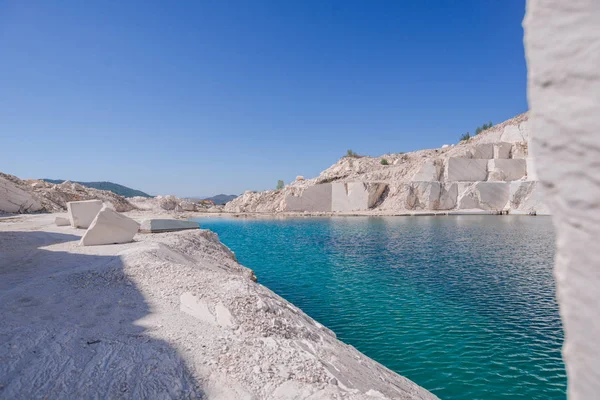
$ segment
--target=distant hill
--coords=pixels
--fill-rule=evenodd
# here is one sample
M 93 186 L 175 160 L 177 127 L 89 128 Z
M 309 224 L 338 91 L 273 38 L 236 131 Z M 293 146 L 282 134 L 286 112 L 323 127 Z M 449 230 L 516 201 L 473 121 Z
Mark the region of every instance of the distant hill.
M 238 197 L 240 195 L 232 195 L 221 194 L 210 197 L 197 196 L 188 198 L 190 200 L 194 201 L 207 200 L 211 200 L 217 205 L 223 205 L 232 200 Z
M 232 200 L 238 197 L 238 195 L 230 195 L 221 194 L 206 198 L 205 200 L 211 200 L 217 205 L 223 205 Z
M 86 182 L 72 181 L 72 182 L 80 184 L 84 186 L 101 190 L 105 190 L 110 191 L 118 195 L 125 197 L 133 197 L 137 196 L 148 197 L 153 197 L 147 193 L 124 186 L 116 183 L 103 181 L 104 182 Z M 55 184 L 59 184 L 65 182 L 65 180 L 55 179 L 43 179 L 44 181 L 49 182 Z

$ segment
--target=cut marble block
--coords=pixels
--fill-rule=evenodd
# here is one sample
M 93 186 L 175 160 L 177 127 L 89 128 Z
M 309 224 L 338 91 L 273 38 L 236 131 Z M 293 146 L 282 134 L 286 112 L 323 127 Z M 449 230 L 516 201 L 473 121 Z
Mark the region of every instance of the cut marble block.
M 285 211 L 331 212 L 332 210 L 332 183 L 327 183 L 308 187 L 298 196 L 286 195 L 285 201 L 286 201 Z
M 528 144 L 525 142 L 516 142 L 518 143 L 513 143 L 511 153 L 511 158 L 516 159 L 524 159 L 529 156 L 528 155 Z
M 459 209 L 472 209 L 495 210 L 503 210 L 507 205 L 509 201 L 510 187 L 510 183 L 504 182 L 478 182 L 474 183 L 459 183 L 458 206 Z
M 349 182 L 347 183 L 333 183 L 331 194 L 331 211 L 340 212 L 367 210 L 374 206 L 381 196 L 387 187 L 387 184 L 379 183 Z
M 41 203 L 30 193 L 22 189 L 7 179 L 0 177 L 0 211 L 15 213 L 19 213 L 40 211 L 43 207 Z
M 473 159 L 492 159 L 494 156 L 494 145 L 491 143 L 482 143 L 474 146 L 471 153 Z
M 88 228 L 98 213 L 102 209 L 103 205 L 102 200 L 89 200 L 85 201 L 75 201 L 67 203 L 67 209 L 70 222 L 72 227 L 77 228 Z
M 131 242 L 134 236 L 138 231 L 139 227 L 138 223 L 132 219 L 120 214 L 106 206 L 104 206 L 97 215 L 83 236 L 80 241 L 80 245 L 85 246 L 96 245 L 115 244 Z
M 513 144 L 506 142 L 497 142 L 499 143 L 494 143 L 494 151 L 493 158 L 496 159 L 507 159 L 511 158 L 511 153 L 513 145 Z
M 413 210 L 449 210 L 456 207 L 458 190 L 458 186 L 456 182 L 449 183 L 445 183 L 434 181 L 423 181 L 421 182 L 413 182 L 405 184 L 400 193 L 404 198 L 405 208 Z
M 412 181 L 439 181 L 442 169 L 442 165 L 441 160 L 426 160 L 422 165 L 418 172 L 413 176 Z
M 70 221 L 69 219 L 65 217 L 58 216 L 56 217 L 55 218 L 55 224 L 58 226 L 65 226 L 70 225 Z
M 488 165 L 488 181 L 512 181 L 524 178 L 527 174 L 527 165 L 524 159 L 495 159 L 493 160 L 489 160 Z
M 140 228 L 140 232 L 146 233 L 150 233 L 169 232 L 182 230 L 195 229 L 199 229 L 199 223 L 191 221 L 184 220 L 170 219 L 150 219 L 142 221 Z
M 474 159 L 456 158 L 452 157 L 447 159 L 445 174 L 445 181 L 484 181 L 487 177 L 487 169 L 488 159 Z
M 540 183 L 536 181 L 520 181 L 518 182 L 511 182 L 510 187 L 510 206 L 511 210 L 521 211 L 525 213 L 532 213 L 548 215 L 550 212 L 548 208 L 544 203 L 544 195 Z
M 500 138 L 501 141 L 514 143 L 515 142 L 527 142 L 529 138 L 529 128 L 528 121 L 524 121 L 517 125 L 507 125 L 504 129 L 502 134 Z

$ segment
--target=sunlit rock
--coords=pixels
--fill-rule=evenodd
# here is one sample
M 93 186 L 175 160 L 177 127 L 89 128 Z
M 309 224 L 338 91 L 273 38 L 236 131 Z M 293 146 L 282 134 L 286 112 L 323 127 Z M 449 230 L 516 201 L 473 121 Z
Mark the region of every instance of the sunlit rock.
M 96 216 L 103 206 L 103 202 L 100 200 L 87 200 L 85 201 L 75 201 L 67 203 L 67 210 L 71 226 L 75 228 L 88 228 Z

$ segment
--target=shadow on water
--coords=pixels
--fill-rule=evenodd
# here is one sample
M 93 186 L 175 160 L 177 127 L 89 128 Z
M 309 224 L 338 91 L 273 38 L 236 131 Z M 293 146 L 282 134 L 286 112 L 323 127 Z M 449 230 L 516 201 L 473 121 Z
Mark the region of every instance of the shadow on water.
M 0 232 L 0 312 L 2 319 L 0 326 L 0 399 L 56 398 L 203 398 L 202 389 L 177 351 L 166 342 L 152 337 L 135 322 L 151 314 L 149 307 L 142 294 L 124 273 L 122 260 L 117 256 L 78 254 L 49 250 L 41 247 L 77 240 L 79 236 L 45 232 Z

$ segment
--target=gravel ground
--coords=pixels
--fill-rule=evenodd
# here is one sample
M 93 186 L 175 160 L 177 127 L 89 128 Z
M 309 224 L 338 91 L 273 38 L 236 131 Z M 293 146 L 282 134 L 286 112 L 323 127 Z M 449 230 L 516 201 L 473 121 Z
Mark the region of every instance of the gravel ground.
M 84 231 L 53 225 L 54 214 L 0 218 L 0 312 L 3 318 L 0 328 L 0 399 L 139 398 L 280 399 L 431 399 L 435 396 L 365 356 L 352 347 L 337 340 L 332 332 L 289 303 L 255 281 L 252 271 L 238 264 L 233 253 L 220 242 L 215 234 L 206 230 L 137 235 L 133 244 L 81 247 L 77 243 Z M 141 212 L 136 217 L 149 217 Z

